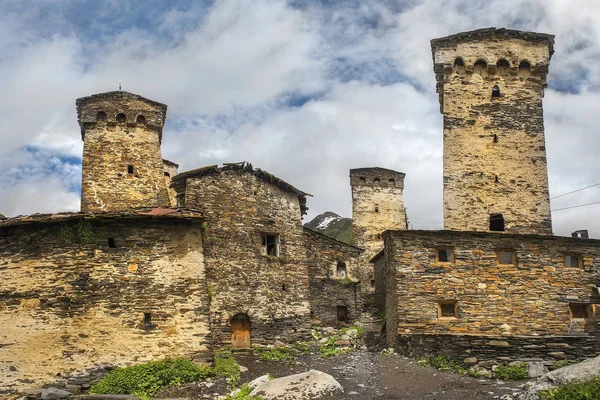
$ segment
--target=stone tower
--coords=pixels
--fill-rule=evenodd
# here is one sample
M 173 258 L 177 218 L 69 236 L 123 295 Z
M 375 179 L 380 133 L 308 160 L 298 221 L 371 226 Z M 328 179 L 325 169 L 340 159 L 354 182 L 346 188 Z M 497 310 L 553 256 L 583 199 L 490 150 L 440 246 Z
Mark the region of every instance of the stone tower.
M 502 29 L 490 28 L 457 34 L 431 41 L 438 92 L 444 128 L 444 228 L 448 230 L 492 231 L 528 234 L 552 234 L 546 155 L 544 134 L 542 101 L 550 57 L 553 53 L 554 36 L 550 35 Z
M 362 281 L 361 290 L 367 294 L 372 294 L 374 277 L 373 264 L 369 261 L 384 248 L 382 232 L 389 229 L 407 229 L 407 219 L 403 199 L 404 173 L 382 168 L 372 168 L 350 169 L 350 179 L 352 194 L 352 244 L 365 249 L 360 261 L 361 269 L 358 278 Z M 365 296 L 364 302 L 368 307 L 370 300 L 369 296 Z
M 81 212 L 115 211 L 141 207 L 169 207 L 169 199 L 161 150 L 162 130 L 166 115 L 167 106 L 127 92 L 117 91 L 93 95 L 76 100 L 78 119 L 84 144 L 82 166 L 82 193 Z

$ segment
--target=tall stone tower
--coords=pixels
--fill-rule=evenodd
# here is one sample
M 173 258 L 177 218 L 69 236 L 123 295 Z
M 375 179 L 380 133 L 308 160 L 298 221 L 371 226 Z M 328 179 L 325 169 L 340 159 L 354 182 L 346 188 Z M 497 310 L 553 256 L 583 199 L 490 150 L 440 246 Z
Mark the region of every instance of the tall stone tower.
M 444 156 L 443 160 L 444 192 L 444 228 L 449 230 L 502 231 L 509 233 L 552 234 L 543 120 L 542 102 L 550 58 L 553 53 L 554 36 L 550 35 L 502 29 L 490 28 L 457 34 L 431 41 L 435 73 L 444 128 Z
M 166 115 L 167 106 L 127 92 L 116 91 L 93 95 L 76 100 L 78 119 L 84 144 L 82 166 L 82 193 L 81 212 L 115 211 L 141 207 L 170 206 L 161 151 L 162 130 Z
M 403 199 L 404 173 L 382 168 L 376 167 L 372 168 L 350 169 L 350 179 L 352 194 L 352 244 L 365 249 L 360 261 L 361 271 L 357 274 L 362 283 L 361 289 L 365 295 L 363 302 L 368 306 L 372 300 L 370 296 L 373 292 L 374 277 L 373 264 L 369 261 L 384 248 L 382 232 L 389 229 L 407 229 L 407 219 Z

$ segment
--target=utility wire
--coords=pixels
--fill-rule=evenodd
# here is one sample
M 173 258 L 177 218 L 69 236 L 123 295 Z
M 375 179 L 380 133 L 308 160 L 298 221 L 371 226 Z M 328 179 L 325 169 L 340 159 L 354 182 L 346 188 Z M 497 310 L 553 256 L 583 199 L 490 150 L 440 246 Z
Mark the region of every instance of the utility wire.
M 554 199 L 568 195 L 574 193 L 588 189 L 596 186 L 600 186 L 600 183 L 599 183 L 579 189 L 572 191 L 550 198 L 551 200 Z
M 589 203 L 573 206 L 556 209 L 550 210 L 553 211 L 557 211 L 564 210 L 581 207 L 590 205 L 599 204 L 600 204 L 600 201 L 595 202 Z

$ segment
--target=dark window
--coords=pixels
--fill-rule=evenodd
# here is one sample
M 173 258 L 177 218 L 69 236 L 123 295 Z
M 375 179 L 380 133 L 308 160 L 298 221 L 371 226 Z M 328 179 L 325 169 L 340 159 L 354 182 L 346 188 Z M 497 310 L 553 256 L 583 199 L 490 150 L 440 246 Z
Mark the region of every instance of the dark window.
M 590 306 L 589 304 L 581 303 L 570 303 L 569 305 L 570 309 L 571 319 L 585 319 L 590 318 Z
M 364 177 L 359 177 L 359 181 L 362 182 L 366 182 L 366 178 Z
M 438 318 L 458 318 L 457 306 L 457 302 L 452 300 L 442 301 L 438 302 Z
M 493 142 L 496 143 L 498 142 L 498 138 L 497 134 L 494 134 L 493 137 Z
M 134 166 L 132 165 L 128 165 L 127 170 L 128 170 L 128 174 L 134 174 Z
M 449 247 L 441 247 L 436 249 L 436 254 L 437 262 L 448 263 L 453 263 L 454 261 L 454 255 L 453 248 Z
M 504 59 L 500 59 L 497 63 L 497 68 L 500 73 L 506 73 L 510 67 L 509 63 L 508 61 Z
M 126 114 L 120 113 L 116 115 L 116 122 L 121 124 L 126 123 L 127 119 L 125 115 Z
M 347 268 L 345 263 L 341 261 L 340 260 L 337 264 L 336 273 L 337 278 L 341 279 L 345 279 L 347 276 Z
M 152 326 L 152 317 L 151 313 L 144 313 L 144 325 L 145 327 L 149 327 Z
M 380 182 L 380 178 L 376 177 L 378 178 L 374 178 L 374 182 Z
M 370 284 L 371 287 L 375 287 L 375 279 L 371 279 Z
M 395 179 L 394 178 L 390 178 L 389 181 L 391 183 L 395 183 Z
M 337 306 L 337 317 L 338 321 L 342 321 L 344 322 L 348 320 L 348 311 L 346 306 Z
M 454 66 L 457 67 L 464 67 L 465 64 L 464 63 L 463 59 L 461 57 L 457 57 L 454 62 Z
M 165 171 L 164 174 L 164 176 L 169 177 L 170 177 L 170 173 Z
M 497 264 L 502 265 L 516 265 L 516 255 L 515 251 L 510 249 L 505 249 L 507 250 L 496 250 L 497 256 Z
M 378 205 L 377 205 L 375 205 L 375 208 L 374 210 L 377 214 L 380 210 Z
M 282 285 L 282 289 L 281 287 L 282 291 L 287 291 L 287 287 L 285 283 L 283 284 Z
M 108 240 L 108 244 L 109 248 L 115 248 L 117 247 L 115 241 L 116 240 L 112 237 L 109 237 Z
M 498 183 L 499 181 L 499 179 L 497 175 L 495 177 L 495 183 Z
M 531 66 L 529 62 L 525 61 L 521 61 L 519 65 L 519 71 L 522 72 L 529 72 L 531 68 Z
M 139 115 L 136 120 L 136 123 L 139 124 L 146 124 L 146 120 L 144 116 L 143 115 Z
M 279 255 L 278 242 L 278 236 L 276 235 L 266 234 L 262 236 L 262 255 L 277 256 Z
M 490 217 L 490 231 L 504 231 L 505 229 L 505 222 L 502 214 L 492 214 Z
M 487 67 L 487 63 L 483 60 L 478 60 L 474 65 L 474 71 L 477 73 L 482 73 L 486 71 Z
M 579 255 L 575 254 L 565 254 L 564 258 L 565 266 L 570 267 L 579 267 L 581 266 L 580 257 Z
M 103 121 L 107 119 L 107 114 L 105 112 L 101 111 L 100 110 L 97 114 L 97 120 L 99 121 Z
M 492 97 L 500 97 L 500 90 L 498 86 L 497 85 L 493 85 L 495 86 L 492 89 Z

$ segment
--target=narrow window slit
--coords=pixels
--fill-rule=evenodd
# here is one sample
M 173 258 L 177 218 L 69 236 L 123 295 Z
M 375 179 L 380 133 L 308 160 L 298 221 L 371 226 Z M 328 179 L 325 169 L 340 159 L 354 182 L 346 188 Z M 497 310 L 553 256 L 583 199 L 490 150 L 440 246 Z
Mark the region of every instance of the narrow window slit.
M 134 166 L 132 165 L 128 165 L 127 170 L 129 175 L 130 174 L 134 174 Z
M 115 241 L 116 240 L 112 237 L 109 237 L 108 240 L 108 244 L 109 248 L 115 248 L 117 247 Z

